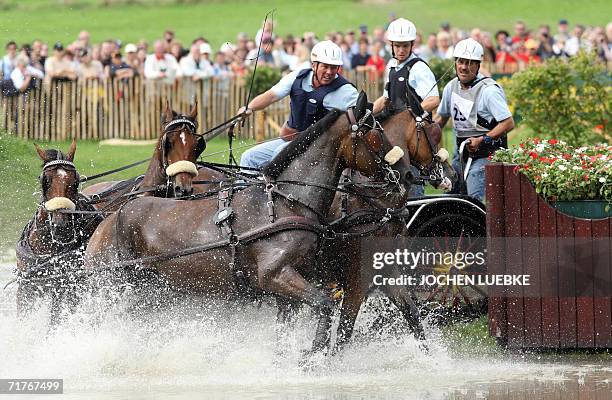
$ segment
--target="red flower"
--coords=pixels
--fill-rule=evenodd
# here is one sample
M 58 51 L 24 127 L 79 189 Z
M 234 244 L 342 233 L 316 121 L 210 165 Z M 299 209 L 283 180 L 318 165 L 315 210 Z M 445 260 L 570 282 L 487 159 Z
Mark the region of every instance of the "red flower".
M 549 160 L 550 164 L 554 164 L 554 162 L 559 158 L 554 158 L 554 157 Z
M 534 158 L 534 160 L 538 158 L 538 153 L 532 151 L 532 152 L 529 153 L 529 155 L 533 160 Z
M 563 159 L 567 160 L 571 159 L 571 155 L 566 153 L 565 153 L 562 155 Z
M 550 161 L 549 158 L 543 156 L 539 158 L 540 161 L 544 163 L 546 163 Z
M 533 142 L 534 144 L 538 144 L 540 141 L 540 139 L 538 138 L 533 138 Z
M 554 139 L 550 139 L 548 142 L 549 144 L 554 145 L 558 144 L 558 140 Z
M 583 179 L 584 181 L 588 181 L 589 180 L 589 176 L 585 174 L 584 176 L 583 174 Z
M 520 145 L 520 148 L 524 148 L 525 146 L 525 144 L 524 143 L 520 143 L 519 147 Z

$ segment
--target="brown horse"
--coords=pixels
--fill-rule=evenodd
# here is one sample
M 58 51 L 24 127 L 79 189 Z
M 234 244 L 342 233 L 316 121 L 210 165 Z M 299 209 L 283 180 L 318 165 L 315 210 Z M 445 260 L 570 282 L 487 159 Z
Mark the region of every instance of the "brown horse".
M 388 195 L 378 189 L 359 185 L 368 184 L 368 180 L 355 173 L 345 187 L 354 189 L 355 195 L 347 196 L 337 195 L 331 208 L 330 218 L 338 220 L 344 215 L 353 215 L 357 218 L 350 218 L 345 230 L 349 233 L 348 237 L 338 237 L 324 242 L 320 269 L 321 276 L 327 276 L 327 282 L 337 282 L 342 288 L 344 294 L 340 311 L 340 317 L 337 335 L 337 346 L 343 346 L 350 338 L 361 306 L 372 287 L 364 286 L 369 271 L 363 271 L 360 261 L 360 252 L 363 238 L 349 235 L 352 233 L 372 231 L 367 235 L 369 242 L 371 237 L 392 238 L 403 233 L 405 225 L 402 215 L 390 219 L 384 224 L 379 224 L 381 210 L 402 208 L 409 196 Z M 409 157 L 410 163 L 435 187 L 443 186 L 447 191 L 457 182 L 456 173 L 448 162 L 448 152 L 444 149 L 438 149 L 437 143 L 432 143 L 424 131 L 417 128 L 416 120 L 408 109 L 397 113 L 386 111 L 376 116 L 384 129 L 385 134 L 392 144 L 400 147 Z M 380 288 L 403 315 L 417 338 L 421 339 L 424 337 L 417 310 L 407 286 L 385 286 Z M 399 276 L 401 272 L 395 270 L 386 272 L 391 276 Z M 327 324 L 331 329 L 331 318 L 326 321 L 320 321 L 320 325 Z M 377 220 L 372 221 L 373 215 Z M 372 200 L 372 196 L 379 197 Z
M 67 155 L 55 149 L 44 150 L 35 145 L 37 154 L 43 162 L 42 171 L 39 179 L 41 187 L 41 201 L 34 216 L 25 227 L 16 247 L 18 279 L 17 300 L 17 309 L 20 316 L 26 315 L 33 305 L 36 299 L 46 294 L 51 294 L 51 310 L 52 322 L 56 321 L 64 297 L 73 291 L 68 289 L 75 284 L 78 279 L 79 261 L 89 238 L 101 220 L 97 214 L 80 214 L 80 212 L 94 212 L 92 208 L 78 191 L 79 175 L 73 163 L 76 147 L 76 138 L 71 144 Z
M 204 150 L 206 145 L 203 137 L 197 134 L 198 125 L 197 120 L 197 102 L 192 108 L 188 115 L 179 114 L 171 109 L 169 102 L 166 102 L 162 124 L 162 128 L 152 157 L 144 176 L 141 181 L 136 180 L 103 182 L 89 186 L 82 191 L 83 194 L 95 200 L 96 209 L 112 210 L 116 209 L 128 199 L 125 195 L 131 192 L 135 192 L 146 196 L 169 197 L 177 197 L 188 196 L 193 193 L 192 181 L 197 174 L 196 160 Z
M 280 153 L 264 171 L 265 185 L 250 185 L 233 193 L 230 208 L 219 204 L 228 196 L 186 202 L 154 198 L 143 198 L 132 201 L 101 224 L 89 243 L 86 254 L 86 267 L 91 270 L 109 268 L 116 271 L 135 269 L 135 265 L 152 269 L 171 286 L 183 291 L 221 297 L 227 297 L 239 294 L 242 283 L 264 292 L 310 304 L 324 314 L 330 314 L 333 304 L 327 292 L 316 288 L 306 280 L 313 276 L 313 257 L 324 229 L 321 224 L 333 200 L 336 186 L 344 169 L 348 167 L 368 175 L 386 176 L 393 180 L 406 183 L 411 171 L 383 135 L 376 131 L 351 131 L 352 123 L 338 111 L 332 111 L 323 119 L 303 133 Z M 355 116 L 358 121 L 365 114 L 365 103 L 355 109 Z M 392 168 L 382 157 L 396 154 Z M 314 349 L 320 349 L 320 343 L 315 339 Z M 231 224 L 223 224 L 230 217 Z

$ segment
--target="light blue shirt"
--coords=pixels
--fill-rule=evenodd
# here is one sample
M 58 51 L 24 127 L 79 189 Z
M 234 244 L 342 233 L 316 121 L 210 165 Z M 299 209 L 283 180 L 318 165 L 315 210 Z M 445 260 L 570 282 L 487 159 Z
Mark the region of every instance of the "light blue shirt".
M 345 111 L 350 107 L 355 106 L 358 96 L 357 90 L 353 85 L 347 84 L 328 94 L 323 98 L 323 106 L 328 110 L 337 109 Z M 285 76 L 275 85 L 270 90 L 280 99 L 289 95 L 293 84 L 297 76 L 302 70 L 296 70 Z M 310 92 L 314 90 L 312 84 L 313 70 L 302 81 L 302 89 L 307 92 Z
M 439 97 L 435 76 L 428 66 L 423 62 L 416 62 L 409 71 L 408 82 L 411 87 L 415 89 L 416 93 L 424 100 L 429 97 Z M 399 64 L 397 59 L 393 58 L 388 62 L 385 71 L 385 88 L 389 79 L 390 68 L 398 70 L 411 60 L 417 57 L 413 52 L 405 61 Z M 383 95 L 385 98 L 389 98 L 388 91 L 385 89 Z
M 11 60 L 7 53 L 3 58 L 0 63 L 2 67 L 3 79 L 9 79 L 11 73 L 15 67 L 14 62 L 16 60 Z
M 502 88 L 496 85 L 489 85 L 483 89 L 477 103 L 477 114 L 489 122 L 494 118 L 499 122 L 512 116 L 507 104 L 505 94 Z M 437 113 L 443 117 L 451 117 L 451 100 L 452 93 L 450 81 L 444 89 L 441 101 Z M 478 74 L 477 79 L 482 78 L 483 74 Z

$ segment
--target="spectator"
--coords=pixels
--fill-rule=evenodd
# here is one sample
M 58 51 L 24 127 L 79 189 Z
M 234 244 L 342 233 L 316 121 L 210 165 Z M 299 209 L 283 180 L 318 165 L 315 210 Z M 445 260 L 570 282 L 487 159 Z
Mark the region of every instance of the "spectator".
M 179 41 L 175 41 L 171 43 L 170 48 L 170 54 L 174 56 L 177 62 L 179 62 L 188 52 L 186 53 L 182 46 L 182 45 Z
M 165 52 L 165 44 L 161 39 L 154 42 L 154 53 L 147 56 L 144 65 L 144 77 L 150 80 L 162 81 L 168 84 L 174 83 L 178 68 L 178 64 L 173 56 Z
M 539 45 L 534 39 L 528 38 L 524 43 L 519 49 L 516 53 L 516 57 L 517 57 L 520 63 L 524 63 L 523 67 L 531 63 L 539 64 L 541 60 L 537 54 L 537 50 Z
M 90 35 L 88 31 L 82 30 L 79 34 L 76 42 L 80 49 L 89 49 L 90 45 Z
M 526 26 L 524 22 L 520 20 L 516 22 L 515 27 L 515 34 L 512 38 L 512 44 L 515 45 L 523 42 L 529 37 Z
M 568 58 L 569 54 L 566 52 L 565 47 L 566 42 L 565 39 L 561 38 L 560 39 L 556 41 L 553 45 L 553 55 L 556 57 L 564 58 Z
M 514 55 L 514 52 L 510 45 L 509 32 L 501 30 L 495 34 L 497 46 L 496 63 L 498 68 L 504 71 L 512 71 L 517 63 L 517 60 Z
M 65 52 L 62 43 L 58 42 L 54 46 L 54 52 L 53 56 L 48 58 L 45 63 L 45 78 L 47 83 L 51 83 L 53 81 L 62 81 L 75 80 L 77 77 L 76 71 L 71 63 L 65 59 Z
M 122 54 L 118 52 L 111 55 L 111 63 L 106 69 L 106 75 L 108 78 L 115 79 L 115 78 L 122 79 L 132 78 L 134 76 L 134 72 L 132 68 L 122 59 Z
M 77 68 L 77 74 L 79 79 L 92 80 L 98 80 L 103 79 L 104 75 L 104 69 L 102 65 L 99 60 L 94 60 L 88 50 L 86 48 L 81 50 L 80 55 L 81 60 Z
M 306 46 L 303 45 L 299 46 L 297 51 L 298 53 L 298 59 L 296 60 L 296 64 L 290 67 L 291 71 L 299 71 L 305 69 L 311 68 L 310 55 L 311 49 Z
M 419 57 L 420 57 L 421 48 L 423 44 L 422 36 L 420 32 L 417 32 L 416 37 L 416 38 L 413 45 L 414 47 L 413 53 Z
M 298 57 L 296 54 L 296 45 L 294 37 L 292 35 L 288 35 L 285 39 L 280 42 L 280 46 L 272 52 L 275 60 L 275 64 L 284 70 L 290 68 L 291 66 L 296 64 Z M 278 37 L 277 41 L 281 39 Z
M 10 79 L 14 87 L 21 93 L 25 93 L 35 86 L 35 78 L 43 79 L 43 72 L 29 65 L 29 59 L 23 55 L 19 55 L 15 61 L 15 66 L 10 75 Z
M 439 31 L 436 38 L 437 40 L 437 51 L 435 56 L 442 59 L 448 59 L 452 58 L 453 48 L 451 44 L 451 37 L 449 33 L 445 31 Z
M 172 30 L 168 29 L 164 32 L 163 38 L 164 42 L 165 50 L 166 54 L 171 52 L 171 45 L 175 38 L 175 34 Z
M 543 60 L 554 56 L 553 47 L 554 41 L 550 33 L 550 27 L 547 25 L 541 25 L 538 32 L 538 36 L 539 46 L 537 50 L 537 55 Z
M 603 61 L 612 61 L 612 52 L 610 49 L 609 43 L 607 42 L 607 38 L 603 28 L 601 27 L 596 27 L 590 36 L 591 47 L 596 50 L 598 57 Z
M 231 71 L 228 66 L 225 62 L 225 54 L 219 50 L 215 55 L 215 61 L 213 65 L 213 76 L 223 79 L 229 78 L 231 75 Z
M 358 70 L 365 70 L 362 67 L 366 66 L 371 55 L 368 53 L 368 45 L 369 47 L 368 39 L 362 36 L 359 40 L 359 49 L 358 53 L 353 55 L 351 62 L 351 68 Z
M 200 56 L 199 67 L 203 72 L 207 76 L 212 76 L 213 72 L 212 65 L 210 58 L 210 54 L 212 53 L 212 49 L 208 43 L 202 43 L 200 46 Z
M 275 36 L 273 33 L 273 24 L 272 20 L 267 19 L 265 23 L 263 28 L 258 30 L 255 36 L 255 47 L 259 47 L 259 44 L 264 42 L 266 40 L 270 40 L 271 44 L 275 38 Z
M 588 50 L 590 46 L 586 42 L 583 38 L 583 36 L 585 29 L 584 25 L 577 24 L 574 28 L 573 36 L 566 41 L 565 46 L 565 50 L 569 56 L 573 56 L 577 54 L 581 49 Z
M 451 27 L 449 22 L 445 21 L 441 23 L 440 27 L 441 31 L 442 31 L 446 32 L 450 34 L 451 30 Z
M 114 42 L 111 40 L 107 40 L 103 42 L 102 43 L 100 49 L 100 61 L 104 67 L 110 65 L 112 53 L 114 52 Z
M 11 73 L 15 67 L 15 62 L 17 55 L 17 44 L 13 41 L 9 41 L 6 46 L 6 50 L 7 54 L 3 57 L 2 62 L 2 68 L 0 68 L 0 72 L 3 79 L 9 79 Z
M 420 50 L 419 55 L 424 61 L 429 62 L 431 58 L 437 55 L 437 50 L 436 43 L 437 39 L 436 34 L 430 32 L 427 39 L 427 43 L 422 45 Z
M 235 56 L 233 61 L 230 65 L 231 70 L 234 76 L 244 76 L 246 72 L 245 60 L 247 55 L 247 51 L 245 47 L 244 49 L 237 49 L 235 52 Z
M 558 24 L 558 32 L 554 37 L 554 41 L 555 43 L 560 41 L 561 39 L 565 43 L 570 37 L 568 33 L 569 28 L 567 19 L 561 19 Z
M 190 52 L 187 56 L 183 57 L 180 61 L 180 66 L 181 74 L 184 78 L 189 79 L 193 81 L 197 81 L 208 76 L 212 76 L 212 70 L 208 68 L 202 69 L 200 64 L 201 58 L 200 46 L 209 46 L 205 43 L 201 45 L 194 43 L 191 47 Z
M 347 32 L 347 33 L 344 38 L 344 42 L 345 42 L 349 50 L 348 59 L 349 57 L 349 64 L 344 64 L 348 66 L 350 65 L 350 59 L 352 58 L 354 45 L 355 43 L 355 32 L 351 30 L 351 31 Z M 358 51 L 358 47 L 357 45 L 357 49 Z
M 484 52 L 483 59 L 484 62 L 496 62 L 497 56 L 496 52 L 495 45 L 489 32 L 481 33 L 482 44 Z
M 385 70 L 386 64 L 386 60 L 382 57 L 380 55 L 381 50 L 383 47 L 382 43 L 378 41 L 375 41 L 372 50 L 372 54 L 368 60 L 366 66 L 370 68 L 374 72 L 371 75 L 371 79 L 374 80 L 379 78 L 383 76 Z
M 125 47 L 126 58 L 125 60 L 127 64 L 131 67 L 134 72 L 134 76 L 142 76 L 144 73 L 144 68 L 143 64 L 138 57 L 137 52 L 138 54 L 138 49 L 136 45 L 129 42 Z
M 255 48 L 250 51 L 249 52 L 245 61 L 245 65 L 248 66 L 254 65 L 256 59 L 259 58 L 258 63 L 259 66 L 265 65 L 275 67 L 275 62 L 274 58 L 272 54 L 273 47 L 272 43 L 272 39 L 268 38 L 264 38 L 261 47 L 258 54 L 258 48 Z

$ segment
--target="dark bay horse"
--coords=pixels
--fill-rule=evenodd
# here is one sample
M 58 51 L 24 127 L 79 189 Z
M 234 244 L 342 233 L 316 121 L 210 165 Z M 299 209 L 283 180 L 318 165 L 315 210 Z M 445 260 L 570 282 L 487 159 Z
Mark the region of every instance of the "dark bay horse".
M 16 247 L 18 280 L 17 299 L 17 309 L 20 316 L 26 315 L 33 305 L 36 299 L 46 294 L 51 294 L 51 312 L 52 322 L 56 321 L 63 298 L 71 292 L 70 287 L 76 284 L 78 278 L 79 260 L 89 239 L 102 219 L 96 214 L 79 214 L 79 212 L 94 212 L 93 208 L 88 204 L 87 199 L 78 193 L 79 175 L 73 162 L 77 146 L 74 139 L 67 153 L 52 149 L 44 150 L 35 145 L 36 151 L 43 164 L 40 177 L 41 193 L 41 201 L 34 216 L 25 227 Z
M 392 181 L 406 183 L 411 171 L 384 136 L 377 131 L 351 131 L 354 122 L 337 110 L 332 112 L 303 133 L 280 153 L 264 171 L 266 185 L 251 185 L 232 194 L 231 209 L 219 207 L 221 198 L 181 201 L 148 197 L 131 201 L 100 225 L 89 243 L 86 254 L 86 267 L 92 271 L 108 269 L 116 271 L 134 269 L 136 265 L 154 270 L 168 284 L 181 291 L 225 298 L 239 294 L 241 277 L 246 285 L 264 292 L 309 304 L 324 314 L 330 314 L 333 303 L 328 293 L 313 286 L 307 279 L 313 277 L 314 269 L 313 257 L 324 229 L 321 224 L 331 205 L 342 171 L 348 167 L 368 175 L 387 176 Z M 232 216 L 230 237 L 219 223 L 222 211 Z M 357 121 L 365 114 L 365 104 L 359 104 L 354 113 Z M 392 153 L 396 155 L 392 167 L 383 158 Z M 314 350 L 320 349 L 320 343 L 315 339 Z
M 126 193 L 135 192 L 144 196 L 173 197 L 187 196 L 193 193 L 193 187 L 192 182 L 197 173 L 196 161 L 207 145 L 202 136 L 197 134 L 198 125 L 197 120 L 197 102 L 192 108 L 188 115 L 179 114 L 171 109 L 170 104 L 166 102 L 160 134 L 144 177 L 140 180 L 102 182 L 89 186 L 81 192 L 85 195 L 94 199 L 96 209 L 113 210 L 117 208 L 127 200 Z
M 379 225 L 380 215 L 375 222 L 370 219 L 376 211 L 402 208 L 409 196 L 389 195 L 367 185 L 368 179 L 354 173 L 347 187 L 354 187 L 356 195 L 347 196 L 338 194 L 330 210 L 330 218 L 335 221 L 346 215 L 364 216 L 360 219 L 355 217 L 346 229 L 348 233 L 371 231 L 365 239 L 356 235 L 344 237 L 337 237 L 324 242 L 320 267 L 321 276 L 327 276 L 328 281 L 336 282 L 344 289 L 337 336 L 337 346 L 341 347 L 350 339 L 361 306 L 372 288 L 366 284 L 368 273 L 364 274 L 360 260 L 360 249 L 364 239 L 371 243 L 373 238 L 392 238 L 403 233 L 405 225 L 403 217 L 390 218 L 385 224 Z M 392 144 L 399 146 L 408 155 L 410 163 L 424 176 L 435 179 L 428 181 L 435 187 L 443 186 L 444 190 L 450 190 L 457 180 L 456 173 L 448 162 L 448 152 L 444 149 L 438 149 L 437 143 L 433 143 L 423 130 L 419 130 L 414 116 L 409 110 L 393 113 L 386 110 L 380 115 L 376 116 L 384 129 L 385 134 Z M 382 286 L 381 290 L 402 313 L 417 338 L 424 338 L 416 307 L 411 297 L 411 292 L 407 286 Z M 400 276 L 400 270 L 387 271 L 386 276 Z M 375 200 L 359 195 L 378 196 Z M 331 319 L 326 322 L 331 328 Z

